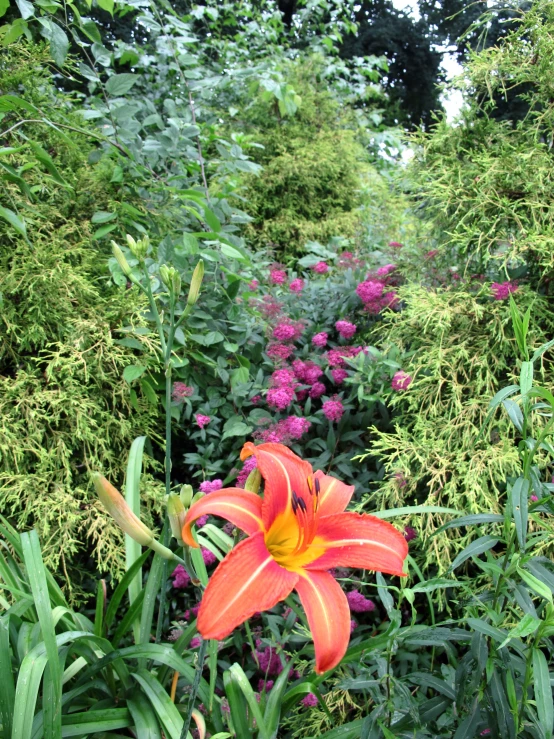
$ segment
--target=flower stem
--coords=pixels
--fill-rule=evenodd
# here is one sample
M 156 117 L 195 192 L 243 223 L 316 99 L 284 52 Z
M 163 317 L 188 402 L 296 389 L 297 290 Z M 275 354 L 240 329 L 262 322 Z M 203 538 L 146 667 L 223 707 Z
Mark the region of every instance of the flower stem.
M 189 699 L 187 714 L 183 726 L 180 739 L 187 739 L 189 729 L 192 715 L 202 673 L 207 646 L 207 641 L 203 639 L 202 640 L 199 648 L 197 666 L 196 664 L 195 674 Z

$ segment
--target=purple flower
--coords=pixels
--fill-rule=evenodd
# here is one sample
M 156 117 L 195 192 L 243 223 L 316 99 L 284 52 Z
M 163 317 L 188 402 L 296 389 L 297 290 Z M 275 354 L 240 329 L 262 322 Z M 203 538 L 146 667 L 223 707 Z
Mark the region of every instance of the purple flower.
M 309 392 L 310 398 L 315 399 L 319 398 L 324 394 L 326 389 L 324 384 L 320 382 L 316 382 L 312 387 Z
M 355 324 L 345 320 L 340 320 L 335 323 L 335 327 L 339 334 L 344 338 L 348 340 L 352 338 L 356 332 L 357 328 Z
M 314 693 L 308 693 L 305 698 L 303 698 L 301 702 L 304 706 L 309 707 L 313 707 L 317 705 L 318 704 L 318 700 Z
M 339 368 L 331 370 L 331 374 L 333 378 L 334 383 L 338 385 L 342 384 L 348 375 L 348 371 L 344 369 Z
M 405 538 L 407 542 L 409 542 L 417 538 L 417 534 L 416 530 L 412 527 L 408 526 L 406 526 L 404 530 L 404 538 Z
M 202 553 L 202 557 L 206 566 L 209 566 L 216 563 L 217 559 L 216 556 L 209 550 L 203 547 L 202 547 L 201 551 Z
M 172 390 L 172 399 L 177 402 L 182 401 L 184 398 L 192 396 L 194 393 L 194 388 L 189 386 L 182 382 L 174 382 Z
M 211 419 L 209 416 L 198 413 L 199 414 L 195 414 L 195 416 L 196 422 L 200 429 L 203 429 L 206 425 L 210 423 Z
M 313 345 L 320 348 L 325 347 L 327 343 L 328 339 L 328 334 L 325 332 L 321 332 L 314 335 L 311 340 Z
M 289 406 L 293 402 L 295 395 L 294 388 L 290 387 L 281 387 L 269 389 L 267 393 L 267 401 L 270 406 L 278 409 L 279 410 L 283 410 Z
M 376 280 L 367 280 L 357 285 L 356 292 L 364 304 L 365 303 L 370 303 L 377 300 L 382 296 L 384 288 L 384 283 Z
M 389 275 L 391 273 L 396 270 L 396 265 L 394 264 L 387 264 L 377 270 L 377 276 L 381 277 L 385 277 Z
M 302 292 L 302 291 L 304 287 L 304 280 L 300 278 L 295 278 L 297 279 L 292 280 L 289 286 L 289 289 L 293 292 L 298 293 Z
M 260 670 L 267 675 L 278 676 L 283 670 L 283 665 L 279 656 L 275 648 L 268 646 L 261 650 L 262 642 L 257 640 L 256 645 L 257 647 L 256 654 Z
M 201 641 L 200 637 L 193 637 L 189 645 L 191 649 L 194 649 L 200 646 L 201 642 Z
M 426 260 L 427 259 L 431 259 L 435 257 L 438 253 L 438 250 L 436 249 L 428 251 L 425 255 Z
M 252 279 L 248 284 L 248 288 L 252 291 L 256 290 L 259 284 L 258 280 L 256 279 Z
M 407 485 L 407 481 L 403 473 L 399 472 L 398 472 L 394 474 L 394 477 L 396 481 L 399 488 L 403 488 Z
M 284 323 L 279 323 L 274 329 L 272 334 L 273 338 L 279 341 L 289 341 L 294 338 L 296 334 L 296 330 L 294 326 L 290 324 Z
M 319 274 L 324 274 L 328 272 L 329 268 L 328 264 L 324 261 L 320 261 L 315 265 L 313 267 L 314 272 L 315 272 Z
M 351 619 L 350 624 L 350 634 L 352 634 L 357 627 L 358 626 L 357 622 L 353 619 Z
M 269 344 L 266 350 L 267 356 L 275 362 L 280 361 L 285 361 L 294 351 L 293 347 L 280 343 L 273 342 Z
M 258 691 L 261 693 L 265 691 L 265 692 L 269 692 L 273 686 L 274 685 L 274 681 L 272 680 L 268 680 L 260 679 L 258 683 Z
M 238 488 L 243 488 L 250 473 L 254 469 L 257 467 L 257 462 L 255 456 L 251 456 L 244 461 L 243 468 L 239 473 L 237 477 L 236 483 Z
M 190 582 L 190 578 L 187 572 L 183 566 L 179 564 L 175 569 L 172 574 L 173 580 L 173 588 L 183 589 L 188 586 Z
M 510 294 L 515 292 L 518 288 L 517 283 L 508 281 L 501 283 L 492 283 L 491 287 L 491 291 L 495 300 L 504 300 L 508 298 Z
M 295 372 L 292 370 L 287 368 L 283 368 L 274 371 L 271 376 L 271 383 L 272 387 L 276 387 L 293 386 L 296 384 L 296 379 Z
M 399 371 L 394 374 L 391 382 L 391 386 L 393 390 L 397 391 L 406 390 L 412 382 L 412 377 L 404 371 Z
M 207 515 L 203 515 L 198 518 L 195 522 L 196 527 L 198 528 L 202 528 L 208 522 L 209 516 Z
M 275 285 L 281 285 L 285 283 L 287 278 L 287 274 L 286 271 L 278 269 L 271 269 L 269 277 L 270 284 Z
M 306 418 L 297 416 L 290 416 L 283 422 L 289 435 L 294 439 L 299 439 L 302 435 L 308 431 L 312 424 Z
M 368 612 L 375 610 L 375 603 L 370 599 L 365 598 L 356 588 L 348 593 L 346 595 L 351 611 L 359 613 Z
M 402 248 L 403 246 L 404 245 L 396 241 L 390 241 L 388 244 L 389 247 L 396 248 Z
M 322 410 L 324 414 L 330 421 L 339 422 L 344 412 L 344 407 L 340 399 L 336 395 L 333 398 L 323 403 Z
M 533 494 L 530 496 L 530 500 L 533 502 L 537 502 L 539 499 L 537 495 Z
M 200 484 L 199 489 L 202 492 L 208 494 L 215 491 L 220 490 L 223 486 L 223 481 L 220 479 L 215 479 L 211 481 L 205 481 Z

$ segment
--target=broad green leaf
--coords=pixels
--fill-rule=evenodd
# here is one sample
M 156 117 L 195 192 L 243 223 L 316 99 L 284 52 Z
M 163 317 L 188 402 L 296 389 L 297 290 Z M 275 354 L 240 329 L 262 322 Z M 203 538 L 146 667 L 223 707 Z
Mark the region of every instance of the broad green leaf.
M 524 424 L 523 414 L 518 404 L 510 399 L 505 399 L 503 402 L 503 406 L 507 412 L 510 419 L 516 428 L 521 432 L 523 431 L 523 422 Z
M 532 387 L 533 383 L 533 362 L 522 362 L 520 377 L 520 386 L 522 394 L 526 394 Z
M 16 231 L 26 239 L 27 239 L 27 235 L 25 222 L 21 219 L 11 210 L 0 205 L 0 217 L 7 221 Z
M 124 95 L 129 92 L 139 79 L 139 75 L 128 73 L 123 73 L 119 74 L 116 74 L 110 77 L 106 84 L 106 90 L 111 96 L 118 97 Z
M 471 557 L 480 555 L 494 547 L 500 540 L 499 538 L 490 536 L 482 536 L 470 543 L 463 551 L 458 554 L 452 563 L 448 571 L 453 571 Z
M 241 384 L 247 383 L 249 379 L 249 373 L 248 369 L 244 367 L 240 367 L 232 371 L 230 376 L 231 382 L 231 388 L 234 389 Z
M 117 224 L 106 224 L 97 229 L 94 233 L 92 237 L 94 240 L 98 240 L 104 237 L 110 233 L 117 228 Z
M 528 480 L 520 477 L 515 482 L 512 488 L 511 495 L 512 509 L 518 541 L 521 550 L 525 552 L 526 544 L 526 540 L 528 521 L 528 504 L 529 484 Z
M 146 370 L 146 366 L 136 365 L 130 365 L 124 368 L 123 374 L 123 378 L 126 382 L 130 383 L 139 378 Z
M 10 5 L 10 0 L 0 0 L 0 17 L 4 16 L 6 12 Z
M 517 567 L 517 570 L 519 575 L 526 584 L 540 596 L 552 604 L 553 600 L 552 593 L 549 587 L 539 579 L 522 568 Z
M 513 638 L 520 638 L 535 633 L 540 624 L 542 623 L 540 619 L 530 614 L 525 614 L 521 620 L 509 633 L 506 638 L 499 647 L 499 649 L 505 647 Z
M 115 213 L 104 211 L 98 211 L 93 214 L 91 221 L 94 224 L 101 224 L 106 223 L 112 221 L 117 217 L 117 213 Z
M 35 142 L 30 142 L 30 146 L 37 160 L 44 166 L 55 181 L 59 184 L 69 189 L 73 189 L 64 179 L 60 174 L 51 156 L 39 145 Z
M 69 50 L 69 40 L 65 32 L 58 24 L 51 22 L 50 45 L 50 52 L 55 63 L 59 66 L 63 66 Z
M 113 16 L 114 6 L 114 0 L 97 0 L 97 3 L 100 8 L 108 12 Z
M 227 420 L 224 426 L 223 431 L 222 440 L 230 437 L 239 436 L 245 436 L 251 433 L 253 427 L 247 425 L 240 417 L 236 416 Z
M 45 713 L 44 724 L 44 739 L 57 739 L 61 732 L 61 711 L 62 677 L 55 631 L 55 627 L 50 600 L 44 564 L 42 558 L 38 536 L 34 529 L 21 535 L 21 542 L 25 566 L 39 620 L 44 645 L 47 657 L 47 662 L 49 681 L 44 683 L 44 693 L 43 705 Z
M 181 739 L 181 731 L 184 721 L 179 712 L 167 693 L 156 678 L 150 672 L 141 669 L 134 673 L 132 673 L 132 677 L 138 682 L 142 689 L 143 694 L 148 698 L 165 731 L 170 739 Z
M 229 258 L 234 259 L 241 261 L 248 261 L 244 255 L 236 248 L 226 244 L 221 244 L 220 248 L 222 253 Z
M 536 647 L 533 651 L 533 682 L 536 706 L 542 732 L 545 739 L 551 739 L 553 730 L 554 718 L 554 711 L 553 696 L 548 665 L 544 652 Z
M 213 233 L 218 234 L 221 230 L 221 223 L 217 216 L 208 208 L 204 208 L 204 219 L 207 224 Z
M 162 739 L 159 722 L 155 713 L 150 703 L 144 700 L 144 696 L 140 690 L 134 690 L 127 696 L 126 703 L 133 720 L 134 727 L 137 735 L 137 739 Z
M 26 20 L 34 16 L 35 12 L 34 10 L 33 3 L 28 0 L 15 0 L 20 12 L 23 19 Z

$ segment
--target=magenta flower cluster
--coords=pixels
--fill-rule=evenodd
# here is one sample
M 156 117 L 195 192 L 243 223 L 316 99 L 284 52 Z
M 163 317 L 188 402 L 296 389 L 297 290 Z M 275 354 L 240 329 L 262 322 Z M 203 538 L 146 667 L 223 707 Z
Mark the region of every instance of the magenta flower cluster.
M 300 278 L 295 278 L 297 279 L 292 280 L 289 286 L 290 291 L 296 293 L 301 293 L 304 288 L 304 280 Z
M 210 423 L 211 419 L 211 417 L 203 414 L 197 413 L 199 414 L 195 414 L 195 416 L 196 422 L 200 429 L 203 429 L 206 425 Z
M 174 382 L 172 390 L 172 399 L 176 402 L 182 402 L 185 398 L 190 397 L 194 394 L 194 388 L 189 386 L 182 382 Z
M 238 474 L 236 482 L 237 487 L 244 488 L 247 479 L 250 474 L 257 466 L 257 462 L 255 457 L 251 456 L 245 460 L 242 470 Z
M 262 430 L 255 431 L 253 435 L 255 439 L 258 439 L 264 442 L 271 442 L 288 444 L 293 441 L 298 440 L 309 430 L 312 424 L 306 418 L 298 416 L 290 416 L 277 422 Z
M 346 595 L 351 611 L 356 613 L 369 612 L 373 611 L 376 607 L 374 602 L 366 597 L 356 589 L 355 589 L 346 594 Z
M 314 265 L 313 270 L 315 272 L 318 274 L 324 274 L 328 272 L 329 270 L 329 266 L 325 261 L 321 261 Z
M 398 391 L 406 390 L 412 382 L 412 377 L 404 371 L 399 371 L 394 374 L 392 379 L 391 386 L 393 390 Z
M 335 323 L 335 327 L 341 337 L 348 340 L 352 338 L 356 332 L 357 328 L 355 324 L 345 320 L 340 320 Z
M 270 284 L 275 285 L 281 285 L 285 283 L 287 279 L 287 275 L 286 271 L 278 268 L 273 268 L 270 272 L 269 278 Z
M 492 283 L 491 287 L 491 291 L 494 299 L 498 301 L 501 300 L 506 300 L 510 294 L 514 293 L 518 288 L 517 283 L 508 281 L 501 283 Z
M 339 422 L 343 415 L 345 410 L 342 402 L 339 397 L 335 395 L 331 399 L 324 402 L 322 408 L 324 414 L 330 421 L 335 422 Z
M 313 345 L 319 348 L 322 348 L 326 346 L 328 341 L 328 334 L 325 332 L 319 332 L 313 336 L 311 341 Z
M 173 580 L 173 587 L 179 589 L 184 589 L 189 585 L 190 581 L 190 577 L 187 572 L 183 566 L 179 564 L 175 569 L 172 574 Z
M 223 486 L 223 481 L 220 479 L 215 479 L 211 481 L 205 481 L 200 484 L 199 489 L 202 492 L 208 494 L 220 490 Z

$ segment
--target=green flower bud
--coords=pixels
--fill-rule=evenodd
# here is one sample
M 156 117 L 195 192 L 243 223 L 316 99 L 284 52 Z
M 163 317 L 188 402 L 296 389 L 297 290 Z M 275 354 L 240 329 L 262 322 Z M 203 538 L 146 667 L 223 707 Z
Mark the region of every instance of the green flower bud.
M 201 258 L 196 266 L 192 276 L 187 300 L 187 304 L 191 306 L 197 302 L 204 274 L 204 263 Z
M 112 248 L 113 254 L 116 260 L 122 271 L 127 277 L 131 277 L 131 268 L 128 263 L 120 247 L 115 243 L 117 242 L 112 241 Z
M 164 264 L 160 266 L 159 271 L 160 277 L 163 283 L 168 287 L 170 286 L 171 280 L 170 276 L 169 267 Z
M 181 546 L 183 543 L 181 532 L 184 525 L 186 510 L 181 500 L 180 496 L 174 493 L 170 493 L 167 502 L 167 512 L 173 537 L 174 537 Z
M 136 241 L 131 235 L 127 234 L 127 241 L 129 248 L 134 256 L 140 261 L 143 261 L 147 253 L 149 245 L 149 238 L 147 234 L 140 240 Z
M 247 478 L 245 484 L 244 489 L 250 492 L 257 494 L 260 488 L 262 479 L 261 474 L 258 468 L 254 468 L 250 473 Z
M 181 488 L 179 495 L 181 501 L 186 509 L 188 509 L 192 502 L 193 494 L 193 490 L 192 486 L 188 484 L 184 484 Z

